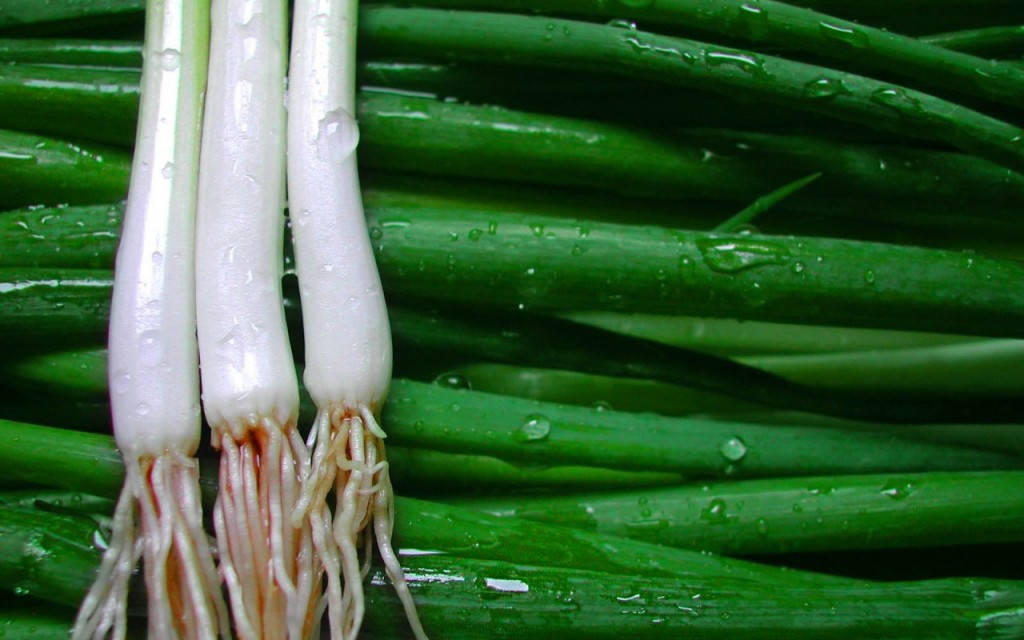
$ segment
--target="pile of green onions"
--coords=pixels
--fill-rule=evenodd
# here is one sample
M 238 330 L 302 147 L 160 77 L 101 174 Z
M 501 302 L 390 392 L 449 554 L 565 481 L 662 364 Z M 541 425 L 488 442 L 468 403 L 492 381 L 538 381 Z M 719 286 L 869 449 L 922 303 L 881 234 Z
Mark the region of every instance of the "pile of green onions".
M 1024 638 L 1024 574 L 1014 562 L 1024 540 L 1024 239 L 1016 219 L 1024 200 L 1024 8 L 1008 0 L 874 0 L 851 5 L 823 0 L 676 0 L 649 2 L 442 0 L 403 8 L 332 0 L 277 1 L 11 0 L 0 4 L 0 423 L 6 472 L 0 492 L 0 588 L 18 596 L 0 609 L 4 637 L 292 638 L 371 637 Z

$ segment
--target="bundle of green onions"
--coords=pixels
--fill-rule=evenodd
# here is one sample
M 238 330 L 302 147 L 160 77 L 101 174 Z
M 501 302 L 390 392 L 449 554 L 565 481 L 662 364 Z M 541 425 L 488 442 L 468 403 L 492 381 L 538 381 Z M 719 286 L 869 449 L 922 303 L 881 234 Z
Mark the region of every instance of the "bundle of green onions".
M 405 8 L 331 0 L 281 0 L 0 0 L 0 431 L 7 445 L 0 450 L 0 588 L 17 597 L 0 609 L 3 637 L 292 638 L 371 637 L 1024 638 L 1024 573 L 1014 561 L 1024 546 L 1024 240 L 1016 217 L 1024 202 L 1024 7 L 1010 0 L 744 1 L 423 0 Z

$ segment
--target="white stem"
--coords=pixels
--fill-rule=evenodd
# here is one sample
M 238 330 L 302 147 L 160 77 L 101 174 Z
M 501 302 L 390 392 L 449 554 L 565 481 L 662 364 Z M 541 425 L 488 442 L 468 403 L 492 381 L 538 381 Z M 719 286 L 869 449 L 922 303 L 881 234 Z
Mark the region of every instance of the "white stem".
M 320 412 L 308 446 L 312 449 L 311 471 L 303 482 L 303 496 L 293 516 L 310 518 L 313 536 L 328 575 L 327 604 L 332 636 L 353 640 L 359 633 L 364 611 L 363 580 L 365 573 L 359 559 L 359 541 L 368 541 L 375 531 L 388 534 L 377 540 L 417 638 L 425 638 L 390 544 L 391 508 L 392 496 L 382 442 L 385 435 L 374 418 L 386 396 L 391 373 L 391 339 L 387 313 L 362 207 L 355 152 L 359 136 L 355 116 L 355 44 L 357 0 L 295 0 L 289 84 L 288 173 L 290 211 L 306 343 L 305 383 Z M 332 517 L 324 502 L 333 483 L 338 504 Z M 335 582 L 339 568 L 345 580 L 342 589 Z
M 199 185 L 196 245 L 198 338 L 202 364 L 203 406 L 209 424 L 227 427 L 237 440 L 266 417 L 284 425 L 295 421 L 298 409 L 298 389 L 286 327 L 281 286 L 284 218 L 285 126 L 284 92 L 286 3 L 282 0 L 213 0 L 210 73 L 205 112 Z
M 128 459 L 174 451 L 190 455 L 197 449 L 200 434 L 197 359 L 195 334 L 194 239 L 197 171 L 203 90 L 205 85 L 208 38 L 208 3 L 194 0 L 151 0 L 147 6 L 146 40 L 139 123 L 123 229 L 117 255 L 109 332 L 109 362 L 112 413 L 117 444 Z
M 299 0 L 295 3 L 289 84 L 288 155 L 288 179 L 290 210 L 306 342 L 305 383 L 317 407 L 343 407 L 354 409 L 363 404 L 378 409 L 387 392 L 391 371 L 391 341 L 387 313 L 362 207 L 355 155 L 359 134 L 354 115 L 356 2 L 352 0 Z

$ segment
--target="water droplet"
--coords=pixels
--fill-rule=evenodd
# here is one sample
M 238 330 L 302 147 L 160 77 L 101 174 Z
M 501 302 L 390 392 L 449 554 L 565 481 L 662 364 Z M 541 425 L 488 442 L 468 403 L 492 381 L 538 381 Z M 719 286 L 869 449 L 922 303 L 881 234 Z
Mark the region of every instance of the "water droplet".
M 803 95 L 809 99 L 814 100 L 828 100 L 836 97 L 840 95 L 847 95 L 852 94 L 840 79 L 821 76 L 805 84 L 803 90 Z
M 755 524 L 755 527 L 758 534 L 763 536 L 767 535 L 768 531 L 768 524 L 764 518 L 758 518 Z
M 487 231 L 488 235 L 496 235 L 498 226 L 498 221 L 488 221 L 488 227 Z
M 172 162 L 168 162 L 161 168 L 161 176 L 168 180 L 172 179 L 174 176 L 174 165 Z
M 131 380 L 131 373 L 122 370 L 114 373 L 111 377 L 111 387 L 115 395 L 123 395 L 129 391 Z
M 542 237 L 544 233 L 544 224 L 528 224 L 532 234 L 536 237 Z
M 792 264 L 791 270 L 796 274 L 799 274 L 804 272 L 806 268 L 805 264 L 801 261 L 797 261 Z
M 593 403 L 593 407 L 596 412 L 604 412 L 612 410 L 611 404 L 605 401 L 599 400 Z
M 907 93 L 905 89 L 898 87 L 889 87 L 875 90 L 871 95 L 871 101 L 889 108 L 904 116 L 917 119 L 923 118 L 926 114 L 919 100 Z
M 29 589 L 19 585 L 19 586 L 14 587 L 13 591 L 15 595 L 21 596 L 25 596 L 31 594 Z
M 868 43 L 868 37 L 866 33 L 854 27 L 825 21 L 819 22 L 819 30 L 822 35 L 831 40 L 844 43 L 851 46 L 858 47 L 865 47 Z
M 874 285 L 876 280 L 875 272 L 871 269 L 867 269 L 864 273 L 864 278 L 865 282 L 869 285 Z
M 376 226 L 371 226 L 369 229 L 369 237 L 374 241 L 382 239 L 384 233 L 382 227 Z
M 713 524 L 722 524 L 727 522 L 730 517 L 727 513 L 727 504 L 722 498 L 716 498 L 711 500 L 708 506 L 701 511 L 700 518 Z
M 525 421 L 521 426 L 513 435 L 513 439 L 518 442 L 523 443 L 540 441 L 545 439 L 549 436 L 551 429 L 550 421 L 544 416 L 540 414 L 531 414 L 526 417 Z
M 586 248 L 578 244 L 574 244 L 571 250 L 571 255 L 577 257 L 584 254 L 587 250 Z
M 607 23 L 607 27 L 608 26 L 615 28 L 627 29 L 633 31 L 637 30 L 637 25 L 634 21 L 623 19 L 613 19 Z
M 318 124 L 318 130 L 315 142 L 316 144 L 317 156 L 321 161 L 333 163 L 340 163 L 346 160 L 355 150 L 359 142 L 359 129 L 354 117 L 342 108 L 327 112 Z
M 738 437 L 733 436 L 721 444 L 719 451 L 726 460 L 733 462 L 738 462 L 744 458 L 748 450 L 744 442 Z
M 179 68 L 181 60 L 181 55 L 178 50 L 171 48 L 167 48 L 159 53 L 159 60 L 161 68 L 165 71 L 174 71 Z
M 467 234 L 467 238 L 472 241 L 479 241 L 483 234 L 483 230 L 476 228 L 472 228 Z
M 750 53 L 735 51 L 713 50 L 705 50 L 704 55 L 705 60 L 709 66 L 733 66 L 747 73 L 759 78 L 766 79 L 771 78 L 771 76 L 764 67 L 764 63 L 762 59 Z
M 696 243 L 704 261 L 712 270 L 724 273 L 734 273 L 753 268 L 786 264 L 792 256 L 784 245 L 767 241 L 709 238 L 699 238 Z
M 147 403 L 143 402 L 137 405 L 135 411 L 137 415 L 141 417 L 150 414 L 151 408 Z
M 471 385 L 468 379 L 462 374 L 454 372 L 448 372 L 438 375 L 434 380 L 434 384 L 443 387 L 451 389 L 470 389 Z
M 913 493 L 914 489 L 913 485 L 907 481 L 902 483 L 891 480 L 884 485 L 881 493 L 894 500 L 901 500 L 907 498 Z

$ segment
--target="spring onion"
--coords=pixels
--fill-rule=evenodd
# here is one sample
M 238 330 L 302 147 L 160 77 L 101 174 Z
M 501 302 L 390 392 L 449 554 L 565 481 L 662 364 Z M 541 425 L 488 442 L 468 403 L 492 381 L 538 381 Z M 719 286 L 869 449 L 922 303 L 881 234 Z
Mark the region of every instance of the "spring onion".
M 286 56 L 286 2 L 223 1 L 212 4 L 210 61 L 199 177 L 196 252 L 196 307 L 204 412 L 213 430 L 212 445 L 221 451 L 220 490 L 213 514 L 219 552 L 219 567 L 226 584 L 237 636 L 246 640 L 273 638 L 303 640 L 314 629 L 319 580 L 309 524 L 292 522 L 302 476 L 309 464 L 308 451 L 295 426 L 298 415 L 298 386 L 285 324 L 281 288 L 285 154 L 284 80 Z
M 316 549 L 326 570 L 328 615 L 332 634 L 349 639 L 358 636 L 365 610 L 362 582 L 367 570 L 361 568 L 357 545 L 362 541 L 367 563 L 374 538 L 388 574 L 397 590 L 416 637 L 425 638 L 391 540 L 394 517 L 393 497 L 383 442 L 385 436 L 376 419 L 386 396 L 391 373 L 391 339 L 382 289 L 368 235 L 360 193 L 355 154 L 359 133 L 355 118 L 355 44 L 357 13 L 356 0 L 299 0 L 294 8 L 288 103 L 288 190 L 305 340 L 305 384 L 319 410 L 308 441 L 312 454 L 312 467 L 304 480 L 295 518 L 310 517 Z M 326 494 L 335 485 L 338 500 L 333 515 L 326 504 Z
M 199 137 L 207 58 L 209 6 L 206 2 L 151 0 L 148 6 L 140 124 L 122 236 L 118 254 L 109 333 L 111 403 L 116 441 L 125 459 L 126 480 L 114 514 L 113 532 L 96 580 L 83 601 L 71 637 L 78 639 L 126 635 L 126 604 L 131 573 L 140 556 L 144 558 L 150 636 L 212 638 L 228 632 L 227 612 L 220 593 L 219 580 L 202 523 L 196 454 L 200 433 L 197 349 L 195 339 L 195 298 L 193 253 Z M 141 523 L 136 531 L 136 509 Z

